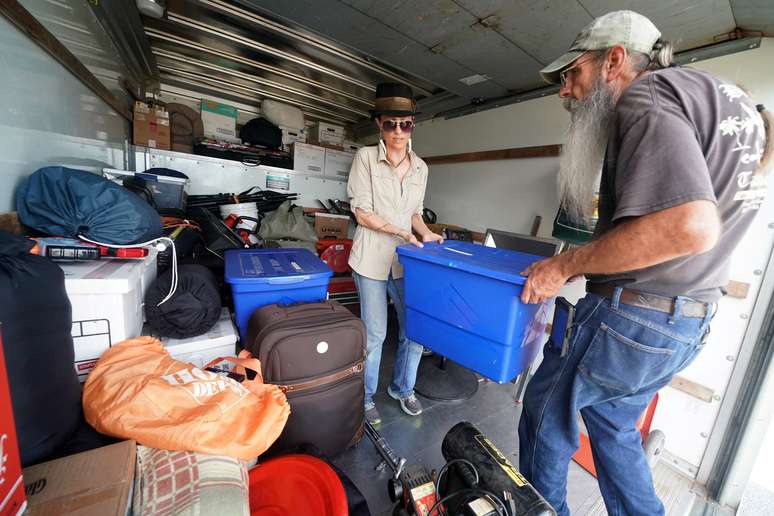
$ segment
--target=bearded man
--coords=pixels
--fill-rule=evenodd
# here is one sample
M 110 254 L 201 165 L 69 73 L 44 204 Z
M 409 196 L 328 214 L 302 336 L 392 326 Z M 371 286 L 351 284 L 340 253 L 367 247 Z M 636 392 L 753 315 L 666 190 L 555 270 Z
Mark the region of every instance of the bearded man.
M 521 471 L 562 516 L 570 513 L 565 502 L 568 464 L 579 443 L 578 411 L 582 416 L 590 439 L 600 487 L 609 515 L 664 515 L 664 507 L 655 492 L 636 422 L 655 393 L 694 360 L 704 345 L 723 286 L 727 284 L 730 255 L 759 209 L 766 191 L 763 170 L 772 153 L 771 117 L 737 86 L 699 70 L 671 67 L 672 50 L 649 19 L 630 11 L 616 11 L 596 19 L 579 34 L 569 52 L 540 72 L 548 82 L 561 83 L 560 95 L 571 114 L 571 125 L 560 163 L 559 185 L 564 208 L 577 219 L 587 219 L 599 184 L 599 220 L 593 241 L 586 245 L 531 266 L 521 300 L 533 304 L 553 297 L 572 276 L 588 275 L 587 296 L 579 301 L 563 342 L 547 342 L 543 360 L 527 388 L 519 429 Z

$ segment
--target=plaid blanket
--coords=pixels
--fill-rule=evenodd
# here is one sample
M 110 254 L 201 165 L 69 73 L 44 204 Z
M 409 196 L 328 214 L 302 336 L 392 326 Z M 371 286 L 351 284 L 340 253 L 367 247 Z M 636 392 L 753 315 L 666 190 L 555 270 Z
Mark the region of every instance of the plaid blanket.
M 163 516 L 205 516 L 209 515 L 228 516 L 249 516 L 247 465 L 245 461 L 225 456 L 156 449 L 138 445 L 137 454 L 137 464 L 133 502 L 133 515 L 138 516 L 144 515 Z

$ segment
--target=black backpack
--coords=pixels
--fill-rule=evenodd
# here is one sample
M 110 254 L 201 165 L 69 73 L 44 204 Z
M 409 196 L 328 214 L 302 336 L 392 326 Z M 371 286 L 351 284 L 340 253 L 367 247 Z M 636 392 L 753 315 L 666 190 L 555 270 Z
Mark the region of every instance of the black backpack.
M 282 132 L 278 127 L 267 120 L 259 117 L 251 120 L 244 125 L 240 131 L 240 137 L 245 145 L 249 145 L 273 149 L 281 148 L 282 142 Z

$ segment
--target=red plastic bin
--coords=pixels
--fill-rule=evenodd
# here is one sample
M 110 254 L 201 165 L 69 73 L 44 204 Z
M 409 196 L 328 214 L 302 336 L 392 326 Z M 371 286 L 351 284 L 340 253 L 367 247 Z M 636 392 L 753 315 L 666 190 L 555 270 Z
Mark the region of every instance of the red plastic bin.
M 345 240 L 323 239 L 318 241 L 316 248 L 320 259 L 330 267 L 335 274 L 341 274 L 349 272 L 348 260 L 350 255 L 352 244 L 352 240 L 344 239 Z
M 348 516 L 348 507 L 345 490 L 338 476 L 332 468 L 322 460 L 308 455 L 294 454 L 271 459 L 249 470 L 249 505 L 252 516 L 310 515 L 321 516 Z

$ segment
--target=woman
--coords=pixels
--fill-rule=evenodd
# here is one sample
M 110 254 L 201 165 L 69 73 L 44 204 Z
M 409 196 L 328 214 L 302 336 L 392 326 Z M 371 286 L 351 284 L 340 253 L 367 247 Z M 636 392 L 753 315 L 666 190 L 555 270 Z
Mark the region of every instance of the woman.
M 367 342 L 365 372 L 365 418 L 374 425 L 382 421 L 372 399 L 378 385 L 380 359 L 387 328 L 387 295 L 392 299 L 398 315 L 399 339 L 396 361 L 387 394 L 399 401 L 404 412 L 415 417 L 422 412 L 422 407 L 413 390 L 417 371 L 423 348 L 406 338 L 403 275 L 402 267 L 398 262 L 396 247 L 408 243 L 423 247 L 412 231 L 421 236 L 422 242 L 443 242 L 442 237 L 429 230 L 422 220 L 423 203 L 428 173 L 427 165 L 411 150 L 411 135 L 414 125 L 415 104 L 411 90 L 406 84 L 385 83 L 377 85 L 375 107 L 371 113 L 380 131 L 379 145 L 361 148 L 356 155 L 349 175 L 348 196 L 358 224 L 349 261 L 360 297 L 361 316 L 367 329 Z

